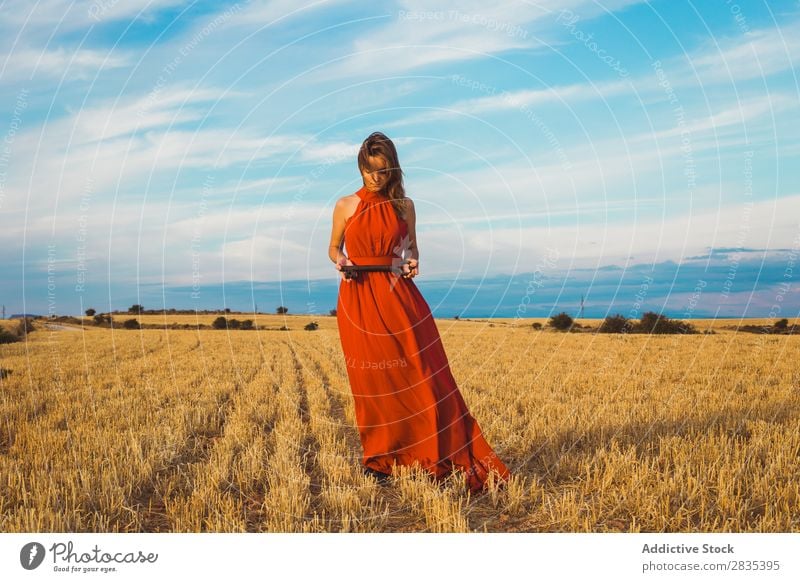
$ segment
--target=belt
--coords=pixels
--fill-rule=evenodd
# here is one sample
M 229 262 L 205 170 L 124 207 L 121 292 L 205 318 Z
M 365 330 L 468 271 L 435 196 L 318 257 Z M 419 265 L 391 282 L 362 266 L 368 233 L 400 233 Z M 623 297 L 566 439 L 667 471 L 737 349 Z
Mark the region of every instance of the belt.
M 401 258 L 394 255 L 390 255 L 386 256 L 351 256 L 347 257 L 356 265 L 391 265 L 395 264 L 395 261 L 400 262 Z

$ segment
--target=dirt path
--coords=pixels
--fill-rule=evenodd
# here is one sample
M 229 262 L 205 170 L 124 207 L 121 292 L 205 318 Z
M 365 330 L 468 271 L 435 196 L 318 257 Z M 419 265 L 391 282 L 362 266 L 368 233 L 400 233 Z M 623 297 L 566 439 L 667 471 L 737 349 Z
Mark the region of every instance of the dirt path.
M 51 324 L 47 323 L 49 324 L 44 324 L 47 329 L 62 331 L 82 331 L 82 328 L 74 326 L 70 326 L 57 324 Z

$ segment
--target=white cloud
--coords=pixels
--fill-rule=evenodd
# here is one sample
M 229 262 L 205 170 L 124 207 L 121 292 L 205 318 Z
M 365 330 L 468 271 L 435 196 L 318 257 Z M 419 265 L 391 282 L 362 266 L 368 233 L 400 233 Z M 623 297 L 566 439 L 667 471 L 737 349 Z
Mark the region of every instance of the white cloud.
M 74 146 L 93 143 L 97 141 L 108 140 L 155 128 L 180 125 L 185 122 L 201 120 L 206 114 L 199 104 L 206 103 L 216 104 L 221 98 L 234 98 L 239 94 L 212 88 L 192 88 L 175 85 L 168 90 L 155 91 L 143 96 L 124 98 L 118 102 L 108 102 L 93 106 L 86 107 L 74 112 L 72 116 L 49 125 L 46 130 L 52 137 L 70 133 L 69 143 Z
M 142 276 L 160 282 L 163 256 L 167 284 L 191 283 L 191 236 L 202 231 L 204 283 L 216 282 L 226 280 L 254 278 L 264 280 L 315 278 L 332 273 L 326 254 L 332 205 L 308 199 L 292 204 L 221 208 L 236 192 L 257 193 L 271 187 L 286 192 L 302 182 L 291 176 L 249 178 L 238 184 L 235 168 L 214 191 L 215 205 L 203 221 L 194 214 L 195 207 L 168 204 L 173 192 L 147 182 L 154 173 L 250 163 L 255 160 L 287 160 L 312 164 L 337 159 L 353 164 L 358 144 L 339 138 L 327 143 L 299 130 L 269 137 L 255 124 L 236 129 L 201 123 L 219 99 L 238 96 L 215 88 L 194 89 L 177 81 L 160 92 L 93 105 L 36 128 L 26 122 L 14 145 L 0 238 L 7 248 L 19 249 L 23 227 L 29 242 L 49 240 L 55 224 L 57 239 L 69 249 L 78 223 L 77 202 L 90 181 L 96 197 L 92 200 L 93 256 L 99 260 L 109 253 L 109 229 L 113 229 L 111 244 L 116 253 L 138 249 Z M 593 139 L 566 152 L 571 169 L 537 156 L 532 167 L 505 164 L 413 184 L 408 194 L 418 201 L 425 275 L 529 270 L 546 245 L 559 247 L 563 261 L 585 266 L 621 261 L 621 257 L 672 259 L 699 253 L 707 246 L 737 246 L 743 208 L 726 204 L 720 211 L 693 211 L 671 191 L 664 192 L 665 219 L 626 223 L 597 220 L 581 221 L 585 214 L 628 209 L 631 204 L 657 204 L 665 176 L 680 174 L 681 151 L 674 115 L 658 117 L 656 132 L 635 134 L 625 130 L 625 139 Z M 455 63 L 480 53 L 495 54 L 540 43 L 533 34 L 562 8 L 578 11 L 584 20 L 605 8 L 589 1 L 523 3 L 516 0 L 490 6 L 483 3 L 445 3 L 433 8 L 493 17 L 495 22 L 520 25 L 532 34 L 508 35 L 475 21 L 446 17 L 445 22 L 414 22 L 396 17 L 374 20 L 375 30 L 352 37 L 355 50 L 379 50 L 346 58 L 327 69 L 331 78 L 390 76 L 441 63 Z M 724 101 L 713 101 L 712 110 L 697 114 L 698 100 L 687 100 L 687 126 L 693 137 L 694 151 L 742 144 L 740 126 L 744 122 L 749 133 L 772 122 L 769 114 L 790 110 L 798 101 L 783 93 L 742 96 L 740 103 L 727 91 Z M 448 106 L 453 112 L 426 112 L 410 119 L 423 122 L 458 113 L 477 115 L 546 103 L 567 104 L 634 93 L 631 87 L 665 98 L 652 74 L 638 79 L 512 91 L 513 100 L 475 95 Z M 756 204 L 750 219 L 747 245 L 790 246 L 798 196 Z M 12 77 L 31 69 L 40 55 L 40 74 L 89 74 L 103 65 L 106 53 L 83 49 L 74 55 L 55 48 L 41 55 L 30 48 L 6 66 Z M 763 60 L 761 71 L 777 72 L 788 69 L 767 31 L 757 31 L 743 44 L 727 43 L 722 51 L 737 78 L 756 78 L 750 62 L 741 70 L 731 65 L 745 48 Z M 297 9 L 297 3 L 282 1 L 249 3 L 223 26 L 260 27 Z M 694 54 L 705 83 L 726 80 L 724 64 L 706 46 Z M 120 199 L 112 221 L 111 206 L 117 188 L 147 192 L 147 206 Z M 557 220 L 548 228 L 530 227 L 531 218 L 580 216 L 580 229 Z M 230 35 L 221 35 L 195 54 L 202 63 L 204 54 L 231 43 Z M 126 18 L 145 3 L 138 0 L 107 14 L 111 18 Z M 128 66 L 130 57 L 116 53 L 104 66 Z M 669 77 L 677 83 L 686 82 L 685 69 L 669 68 Z M 422 0 L 400 4 L 406 10 L 432 10 Z M 168 44 L 178 46 L 197 32 L 191 27 Z M 333 5 L 339 2 L 310 2 L 296 13 Z M 798 57 L 796 35 L 786 39 L 791 59 Z M 365 90 L 352 99 L 368 108 L 371 94 Z M 127 254 L 121 265 L 134 276 L 134 260 Z M 30 214 L 27 226 L 16 221 L 27 204 Z M 516 217 L 523 220 L 522 229 L 509 226 Z M 55 27 L 41 14 L 37 23 Z M 413 91 L 420 85 L 405 83 Z M 412 140 L 397 138 L 398 145 Z
M 465 276 L 529 271 L 548 248 L 557 248 L 560 256 L 559 269 L 622 264 L 630 254 L 636 257 L 632 263 L 673 260 L 702 254 L 707 247 L 790 247 L 796 232 L 796 211 L 800 206 L 800 195 L 757 202 L 749 209 L 737 204 L 703 210 L 665 194 L 664 200 L 643 197 L 628 201 L 619 198 L 616 180 L 607 179 L 609 202 L 582 194 L 579 200 L 565 196 L 566 189 L 536 194 L 536 189 L 512 199 L 495 189 L 490 192 L 491 181 L 468 175 L 463 177 L 481 197 L 468 192 L 444 194 L 436 184 L 425 184 L 422 190 L 440 192 L 434 198 L 417 196 L 419 242 L 426 274 L 432 277 Z M 117 276 L 142 277 L 142 281 L 162 281 L 175 285 L 192 283 L 193 237 L 197 237 L 204 284 L 251 279 L 271 281 L 325 277 L 331 273 L 326 251 L 333 203 L 267 203 L 259 207 L 227 207 L 217 202 L 200 214 L 200 199 L 191 204 L 170 204 L 157 200 L 142 203 L 120 202 L 112 215 L 111 200 L 93 200 L 87 214 L 89 248 L 87 254 L 96 273 L 110 252 Z M 73 205 L 60 212 L 56 221 L 42 213 L 32 216 L 27 225 L 15 224 L 0 230 L 0 241 L 7 249 L 16 245 L 25 227 L 27 240 L 48 240 L 57 243 L 60 257 L 72 257 L 77 244 L 75 235 L 80 223 L 80 211 Z M 603 215 L 635 205 L 663 205 L 669 216 L 631 221 L 605 220 Z M 568 221 L 556 220 L 537 227 L 524 219 L 537 215 L 542 218 L 573 217 Z M 516 187 L 524 187 L 525 174 L 511 175 L 502 167 L 500 173 Z M 584 220 L 586 214 L 598 214 L 600 220 Z M 598 181 L 596 171 L 584 179 Z M 522 227 L 513 225 L 515 217 L 522 219 Z M 138 249 L 133 260 L 130 249 Z
M 517 49 L 531 49 L 544 46 L 545 42 L 538 34 L 540 22 L 551 24 L 561 10 L 570 9 L 580 13 L 587 20 L 599 14 L 642 2 L 644 0 L 618 0 L 607 2 L 602 6 L 588 0 L 550 0 L 533 3 L 516 0 L 503 0 L 489 4 L 476 0 L 463 1 L 445 0 L 433 5 L 426 0 L 401 0 L 397 9 L 387 14 L 385 19 L 372 20 L 370 25 L 375 31 L 357 34 L 344 56 L 303 77 L 303 81 L 317 83 L 323 81 L 405 74 L 433 64 L 451 63 L 485 57 Z
M 526 89 L 503 92 L 498 89 L 495 90 L 496 94 L 457 101 L 446 106 L 415 114 L 405 115 L 401 119 L 383 124 L 387 127 L 393 127 L 437 121 L 444 119 L 469 115 L 504 112 L 510 110 L 521 110 L 525 107 L 537 106 L 546 103 L 562 104 L 599 98 L 604 100 L 613 96 L 634 93 L 631 85 L 628 81 L 600 82 L 593 85 L 588 83 L 549 87 L 542 89 Z M 458 82 L 458 78 L 454 78 L 454 83 Z
M 311 143 L 302 147 L 299 153 L 300 159 L 306 161 L 319 162 L 327 160 L 354 160 L 356 157 L 361 144 L 359 143 L 333 142 L 335 143 Z
M 575 84 L 567 86 L 558 86 L 541 89 L 534 89 L 511 91 L 504 95 L 494 95 L 470 100 L 454 104 L 455 108 L 466 113 L 474 114 L 489 110 L 516 109 L 524 105 L 529 106 L 552 102 L 562 102 L 570 100 L 580 100 L 607 97 L 631 92 L 631 85 L 626 81 L 619 81 L 594 84 Z
M 556 224 L 540 227 L 495 227 L 478 230 L 462 228 L 462 223 L 456 216 L 449 228 L 429 229 L 425 227 L 426 208 L 422 207 L 418 240 L 426 274 L 433 278 L 487 274 L 531 272 L 537 260 L 547 255 L 546 249 L 557 249 L 560 257 L 557 269 L 595 267 L 611 264 L 623 265 L 631 254 L 635 256 L 630 265 L 669 260 L 679 262 L 691 256 L 704 254 L 709 247 L 753 246 L 760 248 L 791 247 L 796 231 L 796 210 L 800 205 L 800 194 L 789 197 L 757 202 L 749 209 L 736 205 L 697 212 L 686 212 L 661 219 L 648 218 L 629 223 Z M 237 214 L 229 225 L 229 232 L 249 233 L 245 238 L 233 237 L 220 250 L 211 252 L 203 259 L 204 265 L 216 265 L 206 272 L 206 283 L 223 281 L 220 265 L 224 254 L 225 280 L 247 280 L 251 278 L 267 281 L 322 278 L 332 274 L 325 249 L 330 235 L 330 217 L 307 208 L 301 213 L 308 218 L 307 228 L 284 228 L 270 219 L 259 226 L 256 234 L 251 230 L 252 218 Z M 189 273 L 185 271 L 172 282 L 186 282 Z
M 295 134 L 266 136 L 251 128 L 238 129 L 212 127 L 186 128 L 185 122 L 201 123 L 209 104 L 237 94 L 213 88 L 191 90 L 178 86 L 163 90 L 153 100 L 146 96 L 125 99 L 116 105 L 110 102 L 84 108 L 69 115 L 38 126 L 30 126 L 16 134 L 12 154 L 13 161 L 4 177 L 4 191 L 2 223 L 17 221 L 27 207 L 28 214 L 56 215 L 71 208 L 88 193 L 108 200 L 120 190 L 129 194 L 137 188 L 143 193 L 161 190 L 156 196 L 165 198 L 172 195 L 169 186 L 176 173 L 193 168 L 214 170 L 257 161 L 284 161 L 291 157 L 294 163 L 326 163 L 354 156 L 358 145 L 338 141 L 329 143 L 304 134 Z M 274 181 L 287 175 L 270 177 Z
M 231 15 L 222 26 L 227 27 L 256 27 L 261 28 L 265 25 L 275 24 L 279 26 L 288 20 L 308 16 L 310 11 L 323 9 L 356 2 L 353 0 L 250 0 L 243 2 L 237 2 L 233 6 L 240 8 L 234 11 L 228 10 Z
M 800 20 L 796 20 L 782 26 L 748 31 L 741 36 L 718 43 L 716 39 L 707 43 L 688 57 L 690 64 L 696 71 L 689 70 L 687 75 L 676 76 L 677 83 L 687 83 L 736 82 L 769 76 L 793 68 L 800 58 Z
M 595 223 L 516 228 L 493 228 L 478 232 L 459 230 L 455 224 L 452 229 L 424 231 L 419 235 L 420 255 L 425 257 L 426 270 L 431 276 L 471 275 L 487 270 L 491 274 L 530 271 L 538 260 L 547 255 L 545 249 L 557 249 L 560 257 L 558 268 L 596 267 L 611 264 L 623 264 L 630 255 L 636 256 L 630 264 L 645 264 L 667 260 L 679 262 L 687 257 L 702 254 L 710 247 L 754 246 L 758 248 L 790 248 L 797 229 L 796 217 L 800 202 L 800 196 L 795 195 L 774 200 L 756 202 L 749 210 L 740 205 L 729 205 L 723 208 L 669 216 L 661 220 L 644 219 L 631 223 Z
M 3 4 L 3 15 L 1 28 L 18 31 L 49 33 L 57 26 L 61 32 L 71 32 L 78 29 L 84 29 L 107 22 L 129 19 L 150 20 L 153 14 L 166 8 L 186 4 L 188 0 L 37 0 L 33 2 L 26 0 L 6 0 Z
M 70 80 L 82 80 L 91 79 L 100 71 L 128 66 L 131 61 L 128 55 L 112 54 L 106 51 L 82 49 L 68 51 L 63 48 L 42 50 L 26 49 L 17 50 L 0 57 L 3 67 L 0 71 L 0 78 L 4 84 L 34 77 L 52 77 Z
M 686 132 L 693 141 L 696 135 L 720 131 L 724 128 L 734 126 L 737 132 L 745 130 L 749 131 L 754 126 L 753 122 L 768 113 L 772 114 L 766 121 L 772 126 L 772 115 L 780 113 L 800 106 L 796 98 L 783 94 L 774 92 L 770 94 L 747 98 L 734 104 L 726 103 L 725 108 L 702 117 L 690 119 L 688 110 L 684 112 L 685 120 L 683 125 L 678 124 L 672 119 L 673 127 L 652 133 L 643 133 L 629 137 L 628 140 L 632 145 L 647 140 L 660 139 L 679 136 Z

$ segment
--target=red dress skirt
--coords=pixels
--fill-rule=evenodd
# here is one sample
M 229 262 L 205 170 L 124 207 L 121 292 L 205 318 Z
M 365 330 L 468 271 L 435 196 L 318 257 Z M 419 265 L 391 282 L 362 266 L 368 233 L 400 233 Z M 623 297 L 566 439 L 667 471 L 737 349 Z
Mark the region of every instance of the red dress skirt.
M 482 493 L 490 470 L 495 470 L 499 481 L 507 481 L 510 472 L 486 441 L 477 422 L 470 413 L 455 382 L 430 308 L 413 281 L 387 271 L 361 271 L 353 280 L 340 282 L 337 306 L 337 322 L 347 370 L 363 452 L 363 466 L 391 475 L 393 463 L 410 466 L 417 462 L 437 479 L 447 477 L 453 469 L 465 471 L 470 491 Z M 356 212 L 346 221 L 345 242 L 348 258 L 355 264 L 399 264 L 402 260 L 402 249 L 407 242 L 408 225 L 397 215 L 388 197 L 362 187 L 357 193 L 360 199 Z

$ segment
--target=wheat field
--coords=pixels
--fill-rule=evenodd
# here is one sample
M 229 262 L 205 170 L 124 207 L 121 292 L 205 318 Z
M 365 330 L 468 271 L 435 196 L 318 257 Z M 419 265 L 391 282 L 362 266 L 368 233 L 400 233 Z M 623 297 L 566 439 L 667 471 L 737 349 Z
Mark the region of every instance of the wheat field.
M 258 331 L 94 328 L 47 329 L 41 322 L 25 341 L 0 346 L 0 531 L 143 532 L 486 532 L 800 532 L 800 371 L 797 367 L 799 336 L 758 335 L 724 329 L 733 322 L 693 321 L 701 329 L 714 329 L 714 334 L 664 336 L 567 333 L 532 329 L 530 320 L 437 320 L 451 368 L 473 416 L 513 476 L 507 488 L 471 497 L 456 479 L 439 488 L 415 467 L 405 467 L 384 487 L 360 472 L 361 450 L 341 346 L 333 316 L 257 316 Z M 211 323 L 216 316 L 144 315 L 143 323 Z M 310 320 L 320 323 L 315 332 L 302 329 Z M 239 319 L 253 319 L 253 314 L 230 314 Z

